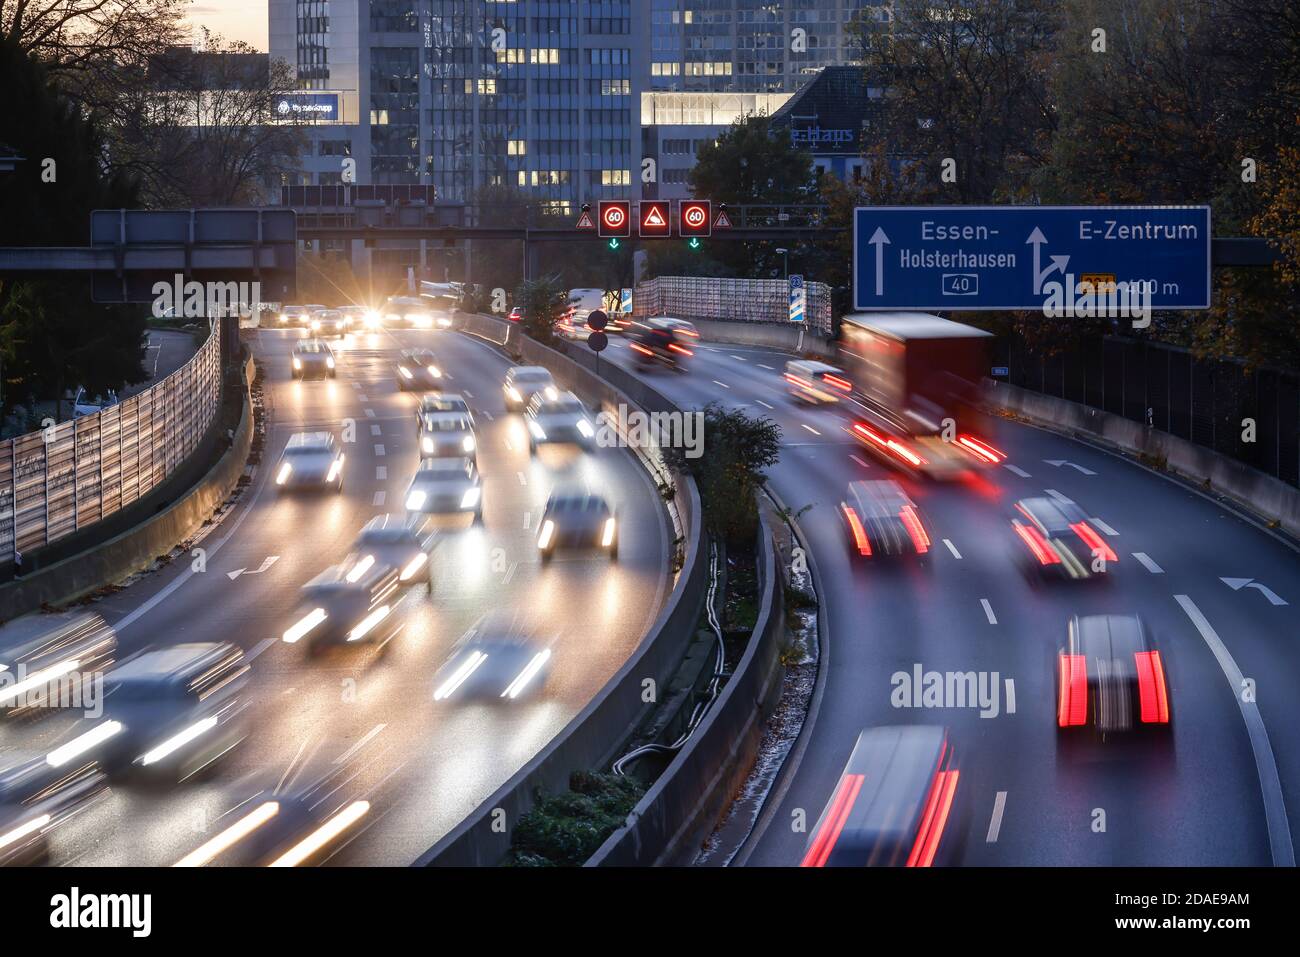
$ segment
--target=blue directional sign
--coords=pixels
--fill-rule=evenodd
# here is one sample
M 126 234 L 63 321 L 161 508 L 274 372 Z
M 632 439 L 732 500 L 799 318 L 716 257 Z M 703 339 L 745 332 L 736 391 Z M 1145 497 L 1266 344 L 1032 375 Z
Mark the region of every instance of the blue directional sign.
M 806 310 L 806 289 L 802 275 L 795 274 L 788 277 L 789 302 L 789 321 L 794 322 L 805 322 Z
M 1050 207 L 937 206 L 931 207 L 858 207 L 854 214 L 854 303 L 857 310 L 1043 310 L 1045 305 L 1088 293 L 1145 296 L 1151 309 L 1207 309 L 1210 304 L 1211 219 L 1209 206 L 1138 206 Z
M 622 288 L 620 292 L 620 304 L 619 311 L 625 314 L 629 314 L 633 312 L 633 290 L 630 288 Z

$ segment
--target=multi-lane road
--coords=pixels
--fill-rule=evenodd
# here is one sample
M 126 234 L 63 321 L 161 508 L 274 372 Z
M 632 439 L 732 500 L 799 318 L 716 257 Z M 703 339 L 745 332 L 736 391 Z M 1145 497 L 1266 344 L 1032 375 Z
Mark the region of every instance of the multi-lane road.
M 790 866 L 801 861 L 810 828 L 826 804 L 861 728 L 892 724 L 940 724 L 948 727 L 960 761 L 959 816 L 945 840 L 959 839 L 961 862 L 976 865 L 1265 865 L 1292 862 L 1300 803 L 1300 729 L 1294 719 L 1294 692 L 1300 673 L 1296 607 L 1300 602 L 1300 560 L 1292 546 L 1225 505 L 1103 450 L 1024 425 L 1005 421 L 993 439 L 1008 455 L 1005 465 L 975 481 L 946 484 L 913 480 L 878 462 L 847 433 L 852 406 L 810 408 L 787 396 L 781 373 L 788 356 L 769 349 L 702 343 L 685 375 L 660 369 L 638 373 L 688 409 L 713 401 L 769 417 L 783 429 L 782 461 L 770 471 L 771 486 L 790 509 L 813 506 L 798 519 L 813 556 L 827 639 L 816 706 L 737 863 Z M 1076 757 L 1057 750 L 1054 660 L 1072 614 L 1140 613 L 1158 639 L 1166 660 L 1174 718 L 1172 748 L 1099 749 Z M 1093 516 L 1119 559 L 1105 580 L 1035 585 L 1021 572 L 1009 514 L 1016 499 L 1045 494 L 1071 498 Z M 838 507 L 851 480 L 900 478 L 931 522 L 934 546 L 924 562 L 876 563 L 853 554 Z M 894 708 L 892 675 L 922 671 L 983 673 L 998 692 L 996 716 L 981 717 L 977 709 Z M 604 356 L 635 372 L 625 340 L 615 338 Z M 1262 589 L 1222 579 L 1250 579 L 1289 604 L 1275 604 Z
M 618 669 L 653 621 L 669 591 L 667 518 L 649 477 L 627 451 L 604 448 L 585 456 L 552 448 L 531 459 L 521 418 L 505 413 L 501 386 L 509 361 L 486 344 L 454 332 L 397 330 L 350 336 L 337 346 L 337 379 L 297 382 L 290 375 L 290 351 L 298 331 L 254 331 L 253 354 L 264 372 L 268 435 L 261 465 L 236 506 L 197 543 L 204 555 L 185 555 L 93 605 L 117 630 L 121 659 L 154 645 L 225 640 L 239 644 L 251 659 L 251 734 L 210 779 L 162 791 L 124 783 L 53 834 L 54 863 L 93 865 L 170 865 L 230 822 L 221 816 L 261 786 L 286 790 L 342 764 L 371 798 L 370 826 L 335 858 L 334 863 L 408 865 L 514 773 L 577 713 Z M 280 640 L 296 609 L 299 586 L 344 556 L 361 526 L 375 514 L 402 511 L 404 492 L 418 461 L 413 395 L 398 392 L 391 363 L 400 349 L 420 345 L 435 349 L 451 390 L 464 394 L 476 418 L 485 509 L 482 527 L 441 529 L 430 563 L 430 584 L 410 589 L 398 608 L 407 625 L 381 654 L 363 647 L 315 657 Z M 433 677 L 460 638 L 489 611 L 513 620 L 518 629 L 553 645 L 552 668 L 540 694 L 506 704 L 433 701 Z M 598 489 L 617 508 L 620 520 L 619 560 L 575 554 L 542 566 L 536 554 L 537 527 L 549 492 L 557 483 Z M 341 494 L 277 494 L 273 465 L 291 433 L 322 428 L 344 440 L 344 484 Z M 76 732 L 64 719 L 53 717 L 29 724 L 0 726 L 0 749 L 48 750 Z

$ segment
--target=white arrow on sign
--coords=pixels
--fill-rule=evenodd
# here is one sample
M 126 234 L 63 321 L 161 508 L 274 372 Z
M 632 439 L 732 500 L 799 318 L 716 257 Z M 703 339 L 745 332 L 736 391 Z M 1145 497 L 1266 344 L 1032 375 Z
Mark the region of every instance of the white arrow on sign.
M 279 555 L 271 555 L 266 558 L 257 569 L 249 571 L 243 568 L 227 573 L 228 577 L 233 581 L 242 574 L 246 574 L 251 575 L 256 574 L 260 574 L 268 570 L 278 559 Z
M 1041 247 L 1047 243 L 1047 239 L 1038 227 L 1035 227 L 1025 243 L 1033 246 L 1034 295 L 1041 295 L 1043 281 L 1054 271 L 1058 270 L 1064 275 L 1065 269 L 1069 261 L 1069 256 L 1061 255 L 1054 255 L 1050 257 L 1050 265 L 1045 269 L 1040 270 L 1041 254 Z
M 1287 602 L 1266 586 L 1249 578 L 1235 578 L 1221 577 L 1221 581 L 1237 592 L 1245 586 L 1260 591 L 1272 605 L 1277 606 L 1286 606 Z
M 1075 469 L 1085 475 L 1092 476 L 1098 474 L 1093 471 L 1077 464 L 1066 460 L 1044 460 L 1045 463 L 1055 467 L 1069 466 Z
M 883 296 L 883 245 L 892 243 L 881 227 L 877 227 L 868 242 L 875 247 L 875 295 Z

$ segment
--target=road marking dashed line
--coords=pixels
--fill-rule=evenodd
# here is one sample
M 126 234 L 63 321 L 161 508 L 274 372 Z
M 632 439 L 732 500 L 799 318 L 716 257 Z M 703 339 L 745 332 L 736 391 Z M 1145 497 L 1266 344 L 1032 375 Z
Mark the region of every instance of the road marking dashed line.
M 945 538 L 943 541 L 945 545 L 951 553 L 955 559 L 962 559 L 962 555 L 950 539 Z
M 1141 552 L 1133 552 L 1133 557 L 1147 569 L 1151 574 L 1164 574 L 1163 569 L 1145 553 Z
M 996 794 L 991 818 L 986 837 L 986 843 L 996 843 L 998 839 L 1004 812 L 1007 792 L 999 790 Z
M 980 602 L 986 615 L 989 625 L 997 625 L 997 619 L 988 600 L 981 597 Z

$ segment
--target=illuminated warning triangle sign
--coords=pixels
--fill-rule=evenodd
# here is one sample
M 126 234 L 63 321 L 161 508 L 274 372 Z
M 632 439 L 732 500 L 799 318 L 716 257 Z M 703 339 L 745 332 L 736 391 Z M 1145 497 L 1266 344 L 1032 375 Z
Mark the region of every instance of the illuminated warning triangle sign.
M 660 206 L 656 205 L 650 205 L 644 219 L 643 226 L 663 228 L 667 226 L 667 222 L 664 217 Z
M 575 228 L 582 229 L 596 229 L 595 224 L 588 211 L 583 210 L 576 224 Z
M 732 225 L 726 211 L 720 210 L 714 220 L 713 225 L 713 229 L 724 228 L 731 228 Z

